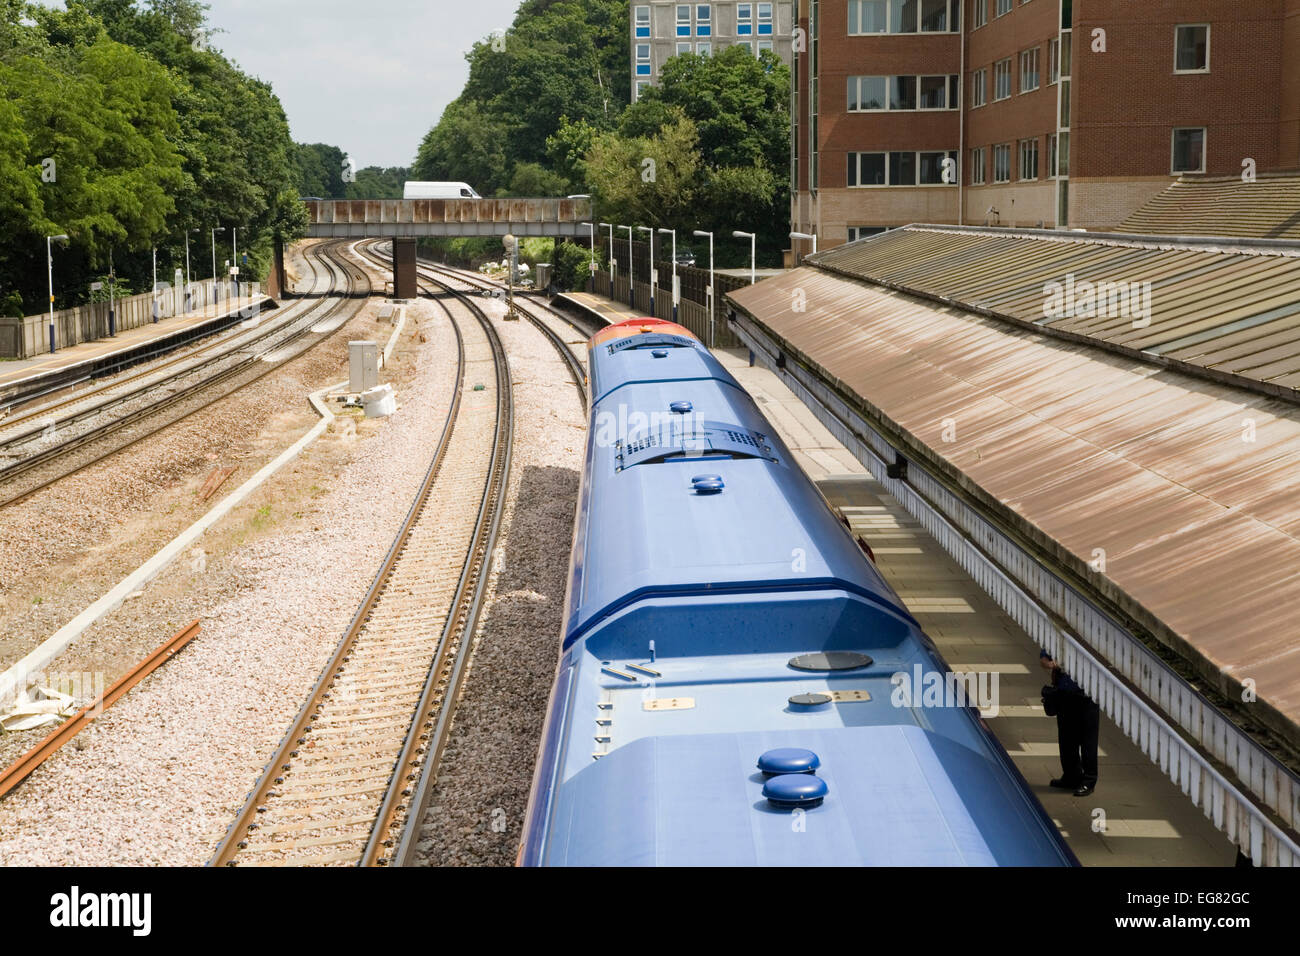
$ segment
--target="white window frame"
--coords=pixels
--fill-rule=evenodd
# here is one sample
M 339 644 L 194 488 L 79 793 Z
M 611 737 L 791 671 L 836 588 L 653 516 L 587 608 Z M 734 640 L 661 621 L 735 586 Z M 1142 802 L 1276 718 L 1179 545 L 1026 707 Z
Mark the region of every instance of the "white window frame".
M 634 38 L 638 38 L 636 33 L 637 29 L 645 28 L 647 31 L 651 30 L 651 9 L 649 5 L 635 5 L 633 14 L 634 20 Z M 649 37 L 650 33 L 648 31 L 646 37 L 638 37 L 644 39 Z M 644 12 L 644 21 L 641 19 Z
M 995 0 L 995 15 L 994 19 L 1010 14 L 1014 8 L 1014 4 L 1013 0 Z M 1005 4 L 1005 10 L 1003 8 Z
M 1020 88 L 1018 92 L 1022 95 L 1039 89 L 1041 84 L 1040 55 L 1040 48 L 1036 46 L 1029 49 L 1021 51 L 1019 55 L 1020 79 Z M 1033 86 L 1027 86 L 1026 59 L 1032 57 L 1033 64 Z
M 1003 184 L 1011 182 L 1012 162 L 1012 151 L 1010 143 L 995 144 L 991 149 L 993 178 L 994 184 Z M 1001 152 L 1006 158 L 1006 178 L 998 178 L 998 157 Z
M 756 20 L 756 36 L 772 36 L 775 22 L 775 17 L 774 4 L 765 0 L 756 4 L 757 8 L 755 22 Z M 771 29 L 766 33 L 762 33 L 762 26 L 766 24 Z M 766 15 L 764 15 L 764 7 L 766 7 Z
M 948 188 L 957 186 L 961 180 L 960 155 L 958 150 L 868 150 L 866 151 L 851 151 L 846 154 L 848 158 L 846 165 L 846 188 L 851 189 L 929 188 Z M 952 156 L 958 164 L 957 174 L 952 183 L 920 183 L 922 153 L 931 153 L 942 154 L 945 158 Z M 890 156 L 895 153 L 911 153 L 913 157 L 913 168 L 915 172 L 915 179 L 912 183 L 900 184 L 890 182 L 891 170 Z M 886 182 L 881 184 L 862 184 L 860 158 L 864 155 L 883 155 Z M 855 179 L 859 181 L 853 186 L 847 186 L 847 163 L 857 164 Z
M 1049 42 L 1048 63 L 1048 86 L 1055 85 L 1059 82 L 1060 76 L 1060 36 L 1052 38 Z
M 1184 23 L 1174 25 L 1174 73 L 1180 75 L 1205 74 L 1211 72 L 1211 23 Z M 1180 31 L 1187 29 L 1196 29 L 1202 27 L 1205 31 L 1205 67 L 1190 69 L 1180 69 L 1178 65 L 1179 43 Z
M 712 56 L 712 41 L 710 40 L 703 41 L 697 42 L 696 47 L 697 54 L 704 56 Z
M 1019 182 L 1032 182 L 1040 179 L 1040 145 L 1038 137 L 1020 140 L 1018 152 Z M 1027 154 L 1032 150 L 1033 162 L 1032 176 L 1025 176 Z
M 988 101 L 988 67 L 982 67 L 972 72 L 970 80 L 972 96 L 971 101 L 971 109 L 976 109 L 985 106 Z
M 1012 82 L 1014 71 L 1014 57 L 1008 57 L 993 63 L 993 103 L 1008 99 L 1013 95 Z M 1007 91 L 1005 95 L 999 95 L 999 72 L 1004 66 L 1007 83 Z
M 737 26 L 737 36 L 749 38 L 754 35 L 754 8 L 756 4 L 751 2 L 737 4 L 736 22 Z M 748 25 L 749 29 L 747 32 L 740 28 Z
M 679 37 L 689 37 L 693 35 L 693 4 L 676 4 L 675 36 Z M 683 34 L 680 29 L 684 26 L 687 32 Z M 682 15 L 683 9 L 687 13 L 684 19 Z
M 987 147 L 976 147 L 971 150 L 970 168 L 971 172 L 970 185 L 975 186 L 981 186 L 986 184 L 986 155 Z
M 972 0 L 972 32 L 986 25 L 988 21 L 988 14 L 989 0 Z
M 675 55 L 680 55 L 693 52 L 693 44 L 689 41 L 679 41 L 676 42 L 676 51 Z
M 1194 175 L 1205 173 L 1207 168 L 1208 152 L 1208 127 L 1173 127 L 1171 131 L 1171 153 L 1170 170 L 1171 174 L 1176 176 L 1188 174 Z M 1195 170 L 1179 170 L 1175 168 L 1177 134 L 1181 131 L 1193 131 L 1198 129 L 1202 135 L 1201 160 L 1200 168 Z
M 764 50 L 774 52 L 774 43 L 772 39 L 758 39 L 756 42 L 756 55 Z
M 888 36 L 948 35 L 960 33 L 958 25 L 962 14 L 962 0 L 947 0 L 946 29 L 942 31 L 922 30 L 922 0 L 916 0 L 916 21 L 914 30 L 905 33 L 893 30 L 894 3 L 890 0 L 885 0 L 885 29 L 881 31 L 865 32 L 861 30 L 861 4 L 871 0 L 847 0 L 850 7 L 857 5 L 856 16 L 858 23 L 858 31 L 848 31 L 848 36 Z

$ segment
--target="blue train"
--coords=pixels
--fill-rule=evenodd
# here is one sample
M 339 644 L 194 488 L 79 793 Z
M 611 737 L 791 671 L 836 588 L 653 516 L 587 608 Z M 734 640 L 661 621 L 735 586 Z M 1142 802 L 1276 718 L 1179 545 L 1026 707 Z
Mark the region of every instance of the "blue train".
M 947 670 L 925 634 L 790 454 L 748 394 L 686 328 L 656 320 L 638 320 L 604 329 L 589 344 L 591 420 L 575 530 L 562 649 L 525 824 L 519 862 L 527 865 L 1071 865 L 1077 862 L 1003 749 L 970 706 L 899 705 L 897 674 L 943 674 Z

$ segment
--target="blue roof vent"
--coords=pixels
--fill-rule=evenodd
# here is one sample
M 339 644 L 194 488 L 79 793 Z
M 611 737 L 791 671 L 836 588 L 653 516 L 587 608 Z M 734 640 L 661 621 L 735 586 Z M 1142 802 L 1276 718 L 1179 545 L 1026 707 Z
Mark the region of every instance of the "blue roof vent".
M 763 794 L 772 808 L 788 810 L 801 809 L 807 810 L 820 806 L 828 793 L 828 787 L 825 781 L 811 774 L 800 773 L 774 776 L 767 780 L 763 788 Z
M 654 349 L 651 354 L 653 358 L 659 359 L 666 358 L 669 354 L 667 349 Z
M 692 479 L 693 489 L 697 494 L 706 495 L 718 494 L 724 489 L 725 484 L 719 475 L 700 475 Z
M 690 413 L 693 409 L 693 404 L 689 401 L 675 401 L 670 404 L 670 409 L 673 413 L 682 414 Z
M 757 762 L 758 769 L 768 777 L 791 774 L 814 774 L 820 765 L 819 757 L 815 752 L 801 748 L 776 748 L 763 753 Z

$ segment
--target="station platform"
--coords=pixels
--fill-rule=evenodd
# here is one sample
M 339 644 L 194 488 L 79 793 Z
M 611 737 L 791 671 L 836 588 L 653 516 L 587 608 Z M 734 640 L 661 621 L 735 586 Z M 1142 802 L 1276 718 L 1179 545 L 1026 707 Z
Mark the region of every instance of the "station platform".
M 46 353 L 27 359 L 0 361 L 0 408 L 8 399 L 47 387 L 54 388 L 110 371 L 115 368 L 141 361 L 190 341 L 225 329 L 241 320 L 243 310 L 253 306 L 262 309 L 278 307 L 266 294 L 224 301 L 219 310 L 198 310 L 170 317 L 107 337 L 62 348 L 52 354 Z
M 1110 719 L 1101 716 L 1099 786 L 1090 797 L 1078 798 L 1047 783 L 1060 774 L 1056 721 L 1043 713 L 1039 694 L 1047 676 L 1038 663 L 1038 645 L 871 475 L 777 376 L 761 366 L 750 367 L 745 349 L 714 350 L 720 361 L 750 393 L 806 471 L 834 507 L 842 509 L 854 531 L 870 543 L 880 569 L 954 670 L 997 673 L 999 712 L 987 722 L 1084 866 L 1233 866 L 1237 848 Z M 571 292 L 559 297 L 612 323 L 642 317 L 621 304 L 591 293 Z

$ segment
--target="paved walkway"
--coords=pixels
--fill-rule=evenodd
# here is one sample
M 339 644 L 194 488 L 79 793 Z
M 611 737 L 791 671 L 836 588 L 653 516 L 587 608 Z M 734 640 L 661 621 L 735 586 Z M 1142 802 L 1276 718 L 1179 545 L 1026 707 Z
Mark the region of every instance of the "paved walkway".
M 59 348 L 54 354 L 44 353 L 28 359 L 0 362 L 0 389 L 17 384 L 23 380 L 100 359 L 147 344 L 152 340 L 165 338 L 209 323 L 237 311 L 256 299 L 266 299 L 265 295 L 253 298 L 243 297 L 231 301 L 229 308 L 223 299 L 217 316 L 211 308 L 181 314 L 117 333 L 114 337 L 108 337 Z
M 1038 665 L 1038 645 L 990 598 L 777 377 L 766 369 L 749 366 L 745 350 L 715 351 L 723 365 L 744 385 L 833 506 L 844 509 L 852 527 L 870 543 L 880 569 L 955 670 L 997 672 L 999 681 L 999 716 L 988 719 L 991 727 L 1084 866 L 1232 866 L 1236 849 L 1105 715 L 1101 718 L 1099 784 L 1095 794 L 1083 799 L 1047 786 L 1060 773 L 1055 720 L 1043 714 L 1039 695 L 1046 676 Z M 614 322 L 640 316 L 601 296 L 569 292 L 569 297 Z

